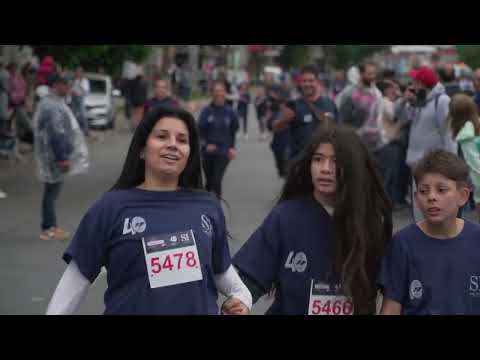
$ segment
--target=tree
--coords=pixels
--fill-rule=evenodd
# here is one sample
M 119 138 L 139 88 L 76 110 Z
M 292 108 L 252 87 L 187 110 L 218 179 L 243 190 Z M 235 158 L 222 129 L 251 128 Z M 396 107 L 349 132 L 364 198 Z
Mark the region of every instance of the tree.
M 389 45 L 321 45 L 325 56 L 325 62 L 328 68 L 333 67 L 339 69 L 345 69 L 353 65 L 354 65 L 376 52 L 386 49 Z M 281 64 L 287 68 L 295 67 L 296 68 L 302 67 L 310 62 L 310 50 L 309 45 L 286 45 L 280 57 Z
M 480 67 L 480 45 L 457 45 L 457 48 L 460 59 L 466 64 L 472 68 L 475 69 Z
M 358 63 L 371 55 L 376 52 L 386 49 L 390 45 L 335 45 L 335 55 L 334 66 L 338 69 L 345 69 Z
M 308 64 L 310 57 L 310 53 L 308 45 L 285 45 L 285 46 L 280 56 L 279 61 L 282 66 L 287 69 L 290 68 L 300 68 Z
M 121 71 L 124 60 L 131 60 L 136 62 L 140 62 L 146 59 L 150 53 L 151 47 L 147 45 L 96 45 L 92 46 L 70 45 L 63 46 L 53 45 L 31 45 L 35 52 L 41 58 L 47 55 L 53 56 L 56 62 L 64 67 L 73 68 L 80 65 L 88 70 L 96 71 L 99 66 L 103 66 L 109 74 L 117 74 Z

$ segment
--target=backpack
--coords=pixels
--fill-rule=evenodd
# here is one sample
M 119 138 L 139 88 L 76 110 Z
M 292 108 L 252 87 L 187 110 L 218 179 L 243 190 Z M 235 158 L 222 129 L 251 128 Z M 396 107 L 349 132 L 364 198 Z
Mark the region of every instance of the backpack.
M 438 115 L 438 108 L 439 100 L 442 95 L 447 95 L 445 94 L 440 94 L 435 96 L 435 106 L 434 104 L 435 113 L 434 118 L 435 116 L 435 124 L 438 132 L 442 140 L 443 147 L 444 145 L 445 147 L 444 139 L 445 135 L 446 134 L 442 133 L 441 126 Z

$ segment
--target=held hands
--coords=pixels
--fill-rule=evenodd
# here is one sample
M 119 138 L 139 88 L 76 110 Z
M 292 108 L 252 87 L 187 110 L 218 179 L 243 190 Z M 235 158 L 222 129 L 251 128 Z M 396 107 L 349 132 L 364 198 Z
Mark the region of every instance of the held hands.
M 237 156 L 237 150 L 234 148 L 230 148 L 228 151 L 227 156 L 230 161 L 234 160 Z
M 239 300 L 235 298 L 229 298 L 229 299 L 225 301 L 223 305 L 221 310 L 223 315 L 250 315 L 250 312 L 247 306 L 245 305 Z
M 63 173 L 66 173 L 70 170 L 71 166 L 71 162 L 69 160 L 66 160 L 62 161 L 58 161 L 57 164 L 60 169 Z

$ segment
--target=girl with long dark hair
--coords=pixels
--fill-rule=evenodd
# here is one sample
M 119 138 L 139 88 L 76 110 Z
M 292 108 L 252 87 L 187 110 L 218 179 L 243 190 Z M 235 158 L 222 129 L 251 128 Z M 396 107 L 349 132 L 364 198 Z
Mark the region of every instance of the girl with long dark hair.
M 275 289 L 275 301 L 267 313 L 273 315 L 306 315 L 373 314 L 376 310 L 377 287 L 376 278 L 384 248 L 392 233 L 391 204 L 383 188 L 382 182 L 371 155 L 352 129 L 325 125 L 318 129 L 301 155 L 292 165 L 278 203 L 263 223 L 234 258 L 234 263 L 252 294 L 254 302 L 270 290 Z
M 72 314 L 77 310 L 88 289 L 100 272 L 102 267 L 106 267 L 108 288 L 105 295 L 105 314 L 127 315 L 218 315 L 217 299 L 219 291 L 228 297 L 222 308 L 224 314 L 248 314 L 251 306 L 251 295 L 231 265 L 223 212 L 217 197 L 203 190 L 198 133 L 192 115 L 184 110 L 157 107 L 149 111 L 139 125 L 133 137 L 121 175 L 111 190 L 102 196 L 90 209 L 83 219 L 74 238 L 62 257 L 69 265 L 59 284 L 46 314 Z

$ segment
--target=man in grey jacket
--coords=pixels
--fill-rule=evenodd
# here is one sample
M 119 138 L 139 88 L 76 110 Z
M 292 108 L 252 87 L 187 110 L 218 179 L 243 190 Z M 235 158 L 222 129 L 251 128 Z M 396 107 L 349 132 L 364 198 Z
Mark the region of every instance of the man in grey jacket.
M 457 154 L 457 144 L 453 139 L 448 126 L 448 117 L 450 98 L 446 93 L 444 87 L 439 81 L 437 74 L 430 67 L 422 67 L 417 70 L 412 71 L 410 75 L 414 80 L 414 84 L 416 91 L 417 105 L 417 110 L 411 124 L 409 143 L 407 154 L 407 165 L 412 169 L 427 152 L 436 149 L 443 149 L 453 153 Z M 419 210 L 414 204 L 414 214 L 415 220 L 420 220 L 421 216 Z M 414 181 L 412 193 L 416 190 Z

